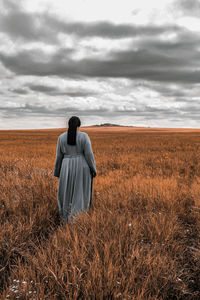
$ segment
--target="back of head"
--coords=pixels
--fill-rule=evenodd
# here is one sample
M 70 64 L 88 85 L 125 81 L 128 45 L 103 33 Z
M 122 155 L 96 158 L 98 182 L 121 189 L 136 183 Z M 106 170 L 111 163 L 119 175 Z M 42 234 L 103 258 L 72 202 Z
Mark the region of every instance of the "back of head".
M 76 137 L 77 127 L 80 127 L 81 126 L 81 122 L 79 118 L 75 116 L 73 116 L 69 119 L 68 124 L 68 128 L 67 143 L 70 145 L 76 145 Z

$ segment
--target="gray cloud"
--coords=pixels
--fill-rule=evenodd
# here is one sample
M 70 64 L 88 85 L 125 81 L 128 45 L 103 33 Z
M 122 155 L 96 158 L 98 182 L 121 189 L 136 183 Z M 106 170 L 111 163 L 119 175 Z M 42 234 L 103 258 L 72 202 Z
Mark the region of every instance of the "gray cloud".
M 181 113 L 183 113 L 187 110 L 185 106 L 177 109 L 173 108 L 161 108 L 153 107 L 149 105 L 141 105 L 135 109 L 126 109 L 122 110 L 117 107 L 108 108 L 103 106 L 96 109 L 90 108 L 92 109 L 82 109 L 75 107 L 65 106 L 58 108 L 53 108 L 53 109 L 43 105 L 37 105 L 26 103 L 25 104 L 17 107 L 0 107 L 0 111 L 3 112 L 3 117 L 6 118 L 18 117 L 23 116 L 23 117 L 28 116 L 37 116 L 41 115 L 50 116 L 64 117 L 67 115 L 76 114 L 80 116 L 104 116 L 108 117 L 115 116 L 122 116 L 126 115 L 127 116 L 142 117 L 145 119 L 150 119 L 152 118 L 157 119 L 161 119 L 167 117 L 172 117 L 177 116 L 181 117 Z M 199 105 L 193 105 L 195 106 L 190 106 L 191 112 L 196 112 L 197 108 L 199 109 Z
M 118 39 L 130 37 L 143 36 L 149 36 L 161 34 L 166 32 L 175 31 L 179 31 L 179 27 L 174 25 L 162 26 L 149 26 L 122 24 L 114 24 L 110 22 L 92 22 L 88 23 L 84 22 L 63 22 L 56 19 L 51 16 L 47 16 L 45 22 L 50 27 L 65 33 L 73 34 L 80 37 L 100 37 L 114 39 Z
M 195 115 L 198 114 L 196 115 L 200 115 L 200 101 L 198 104 L 197 102 L 192 105 L 187 103 L 186 105 L 181 107 L 181 111 L 184 112 L 189 112 Z
M 39 85 L 33 84 L 29 84 L 29 86 L 28 86 L 30 90 L 43 93 L 52 96 L 60 96 L 79 97 L 85 97 L 90 96 L 97 95 L 97 92 L 92 91 L 88 90 L 81 89 L 77 89 L 71 90 L 73 89 L 67 89 L 65 90 L 64 88 L 61 90 L 56 87 L 52 86 Z
M 4 52 L 0 52 L 0 61 L 6 68 L 12 71 L 17 75 L 51 76 L 54 75 L 67 78 L 93 77 L 141 79 L 160 82 L 198 83 L 200 80 L 200 54 L 198 50 L 200 43 L 199 35 L 186 30 L 175 25 L 149 26 L 141 26 L 122 24 L 118 25 L 107 22 L 64 22 L 54 16 L 46 14 L 31 13 L 23 12 L 19 5 L 17 10 L 9 9 L 7 13 L 0 20 L 0 29 L 6 32 L 13 38 L 22 38 L 28 40 L 56 41 L 58 32 L 77 35 L 82 38 L 86 37 L 119 38 L 140 36 L 137 50 L 134 50 L 134 43 L 129 49 L 122 51 L 112 51 L 98 58 L 92 58 L 86 57 L 82 59 L 73 59 L 73 53 L 77 50 L 72 48 L 60 47 L 54 55 L 47 54 L 41 50 L 22 50 L 10 55 Z M 160 40 L 159 36 L 170 32 L 176 33 L 177 37 L 174 41 Z M 50 88 L 41 87 L 40 92 L 55 95 L 56 91 L 50 90 Z M 178 5 L 188 6 L 183 0 Z M 65 95 L 67 92 L 60 92 Z
M 162 84 L 160 82 L 140 81 L 139 81 L 137 85 L 134 81 L 130 85 L 131 90 L 132 89 L 137 88 L 142 88 L 148 90 L 152 90 L 158 93 L 163 97 L 169 101 L 178 102 L 191 102 L 200 101 L 199 94 L 200 83 L 185 83 L 187 82 L 180 83 L 180 81 L 177 85 L 177 83 L 166 82 Z M 196 100 L 198 96 L 199 100 Z
M 175 1 L 175 6 L 179 9 L 181 10 L 182 14 L 187 15 L 196 16 L 196 17 L 200 16 L 200 1 L 198 0 L 179 0 Z
M 40 29 L 41 26 L 36 26 L 36 24 L 40 21 L 39 17 L 35 16 L 34 15 L 21 12 L 11 12 L 11 13 L 7 15 L 1 16 L 0 23 L 0 31 L 8 34 L 13 38 L 22 38 L 29 41 L 34 40 L 41 40 L 48 36 L 46 31 L 42 29 L 42 33 Z
M 76 111 L 77 110 L 72 107 L 70 108 L 64 107 L 66 108 L 62 108 L 52 109 L 52 110 L 47 107 L 43 105 L 37 105 L 26 103 L 26 104 L 16 107 L 0 107 L 0 111 L 3 113 L 3 117 L 6 118 L 20 117 L 31 116 L 47 115 L 49 116 L 58 115 L 63 116 L 65 115 L 64 111 L 72 113 Z
M 88 58 L 77 60 L 70 58 L 64 49 L 60 49 L 55 55 L 50 56 L 41 51 L 22 51 L 13 55 L 8 55 L 4 53 L 0 53 L 0 60 L 4 66 L 16 74 L 21 75 L 49 76 L 54 75 L 68 78 L 85 76 L 90 77 L 104 77 L 142 79 L 161 82 L 175 82 L 200 83 L 200 69 L 199 67 L 200 55 L 199 51 L 194 47 L 192 47 L 187 51 L 180 46 L 184 44 L 184 40 L 175 41 L 176 46 L 179 51 L 175 51 L 175 46 L 173 43 L 166 45 L 166 42 L 150 41 L 149 46 L 147 42 L 145 42 L 145 47 L 135 51 L 130 50 L 124 51 L 112 51 L 104 58 L 98 59 Z M 167 49 L 166 51 L 164 50 L 165 44 Z M 185 40 L 188 35 L 184 35 Z
M 24 12 L 20 6 L 15 6 L 15 9 L 9 9 L 6 14 L 1 14 L 0 25 L 0 32 L 6 33 L 14 39 L 23 39 L 27 41 L 44 41 L 54 43 L 57 39 L 57 33 L 63 33 L 77 36 L 82 38 L 85 37 L 99 37 L 113 39 L 118 39 L 130 37 L 145 36 L 152 36 L 181 30 L 178 26 L 174 25 L 160 26 L 151 25 L 147 26 L 128 24 L 114 24 L 110 22 L 78 22 L 63 21 L 52 15 L 37 13 L 32 13 Z
M 46 106 L 42 105 L 37 105 L 26 103 L 25 104 L 17 107 L 2 106 L 2 108 L 0 105 L 0 110 L 3 114 L 3 118 L 9 118 L 18 117 L 23 116 L 21 117 L 30 116 L 37 116 L 41 115 L 50 116 L 64 117 L 69 114 L 76 114 L 76 113 L 81 116 L 94 115 L 109 114 L 110 112 L 107 108 L 101 107 L 97 109 L 86 109 L 82 110 L 75 107 L 70 107 L 65 106 L 58 108 L 54 108 L 52 109 Z
M 56 38 L 54 34 L 54 30 L 52 31 L 48 26 L 48 24 L 45 25 L 45 14 L 32 13 L 24 12 L 22 4 L 21 6 L 21 1 L 17 1 L 17 5 L 15 1 L 6 0 L 2 0 L 2 4 L 6 11 L 7 12 L 0 11 L 0 31 L 6 34 L 14 40 L 17 39 L 21 39 L 27 41 L 40 41 L 49 42 L 47 41 L 55 42 L 57 38 Z
M 161 85 L 163 86 L 158 86 L 154 89 L 162 95 L 168 98 L 179 98 L 179 99 L 186 96 L 187 92 L 183 89 L 181 91 L 179 86 L 179 89 L 172 89 L 168 86 L 165 86 Z
M 19 11 L 19 10 L 21 6 L 20 4 L 20 0 L 16 2 L 15 0 L 1 0 L 0 5 L 0 7 L 7 11 L 7 12 L 18 11 Z M 0 13 L 1 14 L 2 14 L 2 10 Z
M 172 108 L 162 108 L 152 107 L 149 105 L 143 105 L 143 107 L 142 108 L 138 108 L 134 110 L 125 110 L 117 109 L 116 108 L 115 113 L 120 114 L 124 114 L 134 116 L 143 116 L 145 119 L 152 118 L 152 117 L 157 119 L 167 115 L 171 117 L 171 116 L 179 114 L 178 113 L 178 111 L 176 109 Z
M 13 88 L 8 90 L 10 91 L 10 92 L 21 95 L 25 95 L 29 93 L 28 91 L 22 88 Z
M 30 90 L 38 92 L 46 93 L 47 94 L 51 94 L 53 92 L 59 91 L 58 90 L 57 88 L 52 86 L 48 86 L 40 85 L 31 84 L 28 86 Z

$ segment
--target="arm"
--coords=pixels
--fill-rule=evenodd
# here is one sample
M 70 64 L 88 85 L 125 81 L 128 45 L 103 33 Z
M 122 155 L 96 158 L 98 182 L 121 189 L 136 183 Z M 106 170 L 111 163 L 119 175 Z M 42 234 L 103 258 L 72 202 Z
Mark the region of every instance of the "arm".
M 95 161 L 91 143 L 89 136 L 86 134 L 85 142 L 84 147 L 84 155 L 90 169 L 92 176 L 95 177 L 97 172 L 96 169 Z
M 53 175 L 56 177 L 59 177 L 60 173 L 60 171 L 62 163 L 63 156 L 64 156 L 61 150 L 60 143 L 60 138 L 58 138 L 57 145 L 56 158 L 55 162 L 54 171 Z

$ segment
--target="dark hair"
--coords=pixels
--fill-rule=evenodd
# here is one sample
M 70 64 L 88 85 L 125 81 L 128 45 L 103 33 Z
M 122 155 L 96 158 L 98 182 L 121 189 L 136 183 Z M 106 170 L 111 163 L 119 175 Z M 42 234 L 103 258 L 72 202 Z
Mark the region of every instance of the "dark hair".
M 70 145 L 76 145 L 76 137 L 77 127 L 80 127 L 81 126 L 81 122 L 79 118 L 75 116 L 73 116 L 69 119 L 68 124 L 68 128 L 67 143 Z

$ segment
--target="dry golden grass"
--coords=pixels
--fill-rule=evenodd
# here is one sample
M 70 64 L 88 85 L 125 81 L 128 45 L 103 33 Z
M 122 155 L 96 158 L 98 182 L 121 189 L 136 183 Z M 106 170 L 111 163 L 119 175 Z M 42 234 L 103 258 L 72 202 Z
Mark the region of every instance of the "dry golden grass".
M 80 214 L 75 223 L 62 225 L 59 219 L 57 207 L 57 193 L 58 179 L 53 176 L 57 139 L 58 135 L 67 129 L 47 130 L 26 130 L 0 131 L 0 269 L 0 291 L 2 299 L 200 299 L 200 130 L 161 129 L 157 128 L 88 128 L 81 129 L 89 134 L 92 142 L 98 173 L 94 181 L 93 203 L 89 212 Z

